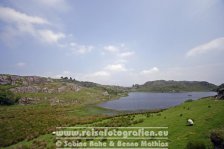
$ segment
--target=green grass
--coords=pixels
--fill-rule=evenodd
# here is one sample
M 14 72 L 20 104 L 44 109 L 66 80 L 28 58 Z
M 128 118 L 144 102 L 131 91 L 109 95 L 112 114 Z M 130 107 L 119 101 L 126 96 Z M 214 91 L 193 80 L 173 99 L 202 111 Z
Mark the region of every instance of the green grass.
M 162 112 L 160 116 L 155 115 L 151 117 L 147 118 L 145 118 L 143 123 L 135 125 L 133 126 L 144 126 L 151 127 L 156 126 L 156 127 L 160 126 L 164 126 L 169 127 L 169 141 L 170 139 L 169 147 L 172 148 L 184 148 L 189 140 L 200 140 L 204 142 L 208 147 L 211 147 L 210 138 L 209 140 L 210 131 L 215 128 L 224 128 L 224 115 L 223 117 L 224 109 L 224 101 L 218 100 L 212 100 L 208 98 L 206 99 L 199 100 L 192 102 L 188 102 L 176 107 L 171 108 Z M 188 118 L 194 119 L 195 125 L 191 127 L 185 125 Z M 179 115 L 182 114 L 182 116 Z
M 73 125 L 89 123 L 105 117 L 104 115 L 108 110 L 91 106 L 90 107 L 85 105 L 85 108 L 83 105 L 61 106 L 37 105 L 22 106 L 18 105 L 11 106 L 0 106 L 0 147 L 11 145 L 21 141 L 27 140 L 31 140 L 37 137 L 48 133 L 54 131 L 56 127 L 61 126 L 73 126 Z
M 103 94 L 106 90 L 105 88 L 97 87 L 83 87 L 81 90 L 76 92 L 68 91 L 60 93 L 16 93 L 16 96 L 33 98 L 37 101 L 35 104 L 25 105 L 20 105 L 16 104 L 11 106 L 0 106 L 0 147 L 11 145 L 26 140 L 28 141 L 50 132 L 54 131 L 56 127 L 61 126 L 70 126 L 92 122 L 105 117 L 105 115 L 114 115 L 114 110 L 108 110 L 94 106 L 94 104 L 104 101 L 113 99 L 121 96 L 116 92 L 111 93 L 110 96 L 106 96 Z M 1 84 L 0 88 L 7 89 L 12 87 L 9 85 L 2 86 Z M 50 85 L 57 86 L 59 83 L 51 83 Z M 59 101 L 52 104 L 52 100 Z
M 97 119 L 99 120 L 87 126 L 117 126 L 148 127 L 161 127 L 163 126 L 168 127 L 169 133 L 169 148 L 174 149 L 182 149 L 186 147 L 187 143 L 191 140 L 195 140 L 204 142 L 207 148 L 213 148 L 209 137 L 211 130 L 218 128 L 224 128 L 224 119 L 223 115 L 224 111 L 224 101 L 220 100 L 214 100 L 214 98 L 206 98 L 199 100 L 190 102 L 186 102 L 180 105 L 163 111 L 158 113 L 153 113 L 133 114 L 121 116 L 117 116 L 103 120 Z M 37 145 L 41 146 L 41 141 L 43 145 L 46 143 L 48 148 L 54 148 L 54 144 L 55 140 L 54 136 L 50 134 L 43 134 L 36 138 L 29 141 L 22 141 L 12 147 L 27 146 L 33 146 Z M 88 106 L 87 108 L 80 107 L 72 111 L 70 115 L 78 115 L 82 117 L 91 114 L 95 113 L 96 114 L 105 112 L 105 109 L 98 108 L 94 106 Z M 188 118 L 194 119 L 195 125 L 193 126 L 187 126 L 186 122 Z M 78 125 L 84 126 L 80 122 Z M 40 140 L 38 142 L 33 140 Z M 71 110 L 70 108 L 67 112 Z

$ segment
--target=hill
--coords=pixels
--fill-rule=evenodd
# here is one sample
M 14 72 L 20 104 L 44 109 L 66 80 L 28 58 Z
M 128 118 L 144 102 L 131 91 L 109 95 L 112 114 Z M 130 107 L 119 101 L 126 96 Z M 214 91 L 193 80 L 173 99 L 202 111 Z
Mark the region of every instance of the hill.
M 117 111 L 109 110 L 95 106 L 97 103 L 127 95 L 128 89 L 123 87 L 115 86 L 101 85 L 96 83 L 79 81 L 71 78 L 65 77 L 58 79 L 34 76 L 22 76 L 1 74 L 0 77 L 0 134 L 0 148 L 16 144 L 18 143 L 33 144 L 32 146 L 45 145 L 52 145 L 46 137 L 55 137 L 51 135 L 52 131 L 55 131 L 55 128 L 61 126 L 69 126 L 82 125 L 87 123 L 100 122 L 104 119 L 110 117 L 115 114 L 121 114 Z M 155 126 L 161 126 L 158 124 L 169 124 L 169 127 L 173 133 L 171 137 L 172 140 L 182 135 L 178 133 L 173 132 L 171 128 L 177 127 L 178 131 L 183 132 L 185 128 L 181 125 L 184 119 L 178 120 L 178 126 L 176 126 L 177 122 L 175 120 L 181 113 L 185 116 L 186 112 L 191 112 L 184 109 L 178 109 L 173 111 L 169 109 L 161 115 L 166 114 L 166 118 L 155 115 L 153 118 L 145 116 L 144 114 L 136 115 L 135 124 L 143 122 L 144 126 L 151 126 L 151 124 Z M 212 111 L 212 117 L 215 118 L 214 125 L 209 119 L 209 128 L 218 127 L 220 126 L 218 119 L 223 123 L 222 114 L 223 107 L 222 101 L 206 100 L 206 103 L 197 104 L 197 102 L 190 103 L 193 111 L 187 116 L 192 116 L 201 115 L 203 124 L 208 116 L 205 111 Z M 178 89 L 184 90 L 180 86 L 181 82 L 173 81 L 152 81 L 153 82 L 148 82 L 141 86 L 135 86 L 130 90 L 140 91 L 151 88 L 149 91 L 172 91 L 176 89 L 173 84 L 178 84 Z M 193 82 L 193 84 L 189 82 L 184 82 L 183 85 L 185 90 L 197 91 L 201 90 L 206 91 L 211 89 L 216 86 L 206 82 Z M 118 120 L 111 119 L 108 124 L 104 123 L 100 126 L 109 126 L 112 124 L 122 126 L 118 115 Z M 35 144 L 35 140 L 44 136 L 45 143 L 40 143 Z M 132 122 L 127 122 L 125 117 L 121 116 L 122 122 L 125 122 L 125 126 L 131 126 Z M 143 117 L 145 120 L 138 121 Z M 154 87 L 157 86 L 157 88 L 152 88 L 152 83 Z M 21 149 L 26 147 L 17 147 Z M 42 149 L 47 147 L 38 147 Z M 53 140 L 55 139 L 51 139 L 54 146 Z
M 158 80 L 154 81 L 149 81 L 143 84 L 144 85 L 139 85 L 137 84 L 133 85 L 132 89 L 130 90 L 135 91 L 139 91 L 156 92 L 180 92 L 197 91 L 212 91 L 216 89 L 217 87 L 217 86 L 211 83 L 204 81 L 176 81 L 170 80 L 168 81 L 164 80 Z
M 2 104 L 6 103 L 33 104 L 48 104 L 52 105 L 61 104 L 65 105 L 66 104 L 81 104 L 94 103 L 119 97 L 127 94 L 126 92 L 126 88 L 115 86 L 108 86 L 97 84 L 98 83 L 78 81 L 74 79 L 66 77 L 61 77 L 61 79 L 55 79 L 36 76 L 24 76 L 12 75 L 0 74 L 0 94 L 2 98 L 8 96 L 7 94 L 14 94 L 15 98 L 9 98 L 13 101 L 8 102 L 4 98 L 0 103 Z

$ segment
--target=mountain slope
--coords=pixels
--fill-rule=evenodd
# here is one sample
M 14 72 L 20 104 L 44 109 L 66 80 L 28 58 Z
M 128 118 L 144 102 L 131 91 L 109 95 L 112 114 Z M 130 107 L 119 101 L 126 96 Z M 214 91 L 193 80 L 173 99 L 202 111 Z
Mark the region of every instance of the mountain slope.
M 167 81 L 163 80 L 157 80 L 155 81 L 149 81 L 145 83 L 142 85 L 136 85 L 138 84 L 133 85 L 132 90 L 135 91 L 140 91 L 157 92 L 176 92 L 193 91 L 212 91 L 216 89 L 217 87 L 217 86 L 211 83 L 204 81 L 175 81 L 171 80 Z
M 53 105 L 60 104 L 87 104 L 100 102 L 122 96 L 122 95 L 126 94 L 126 89 L 121 87 L 115 86 L 106 86 L 98 84 L 91 82 L 86 82 L 78 81 L 74 79 L 66 77 L 62 77 L 61 79 L 55 79 L 36 76 L 24 76 L 12 75 L 0 74 L 0 94 L 4 101 L 0 103 L 9 103 L 3 98 L 8 95 L 6 93 L 14 94 L 16 96 L 13 102 L 17 102 L 20 104 L 36 104 L 41 103 Z

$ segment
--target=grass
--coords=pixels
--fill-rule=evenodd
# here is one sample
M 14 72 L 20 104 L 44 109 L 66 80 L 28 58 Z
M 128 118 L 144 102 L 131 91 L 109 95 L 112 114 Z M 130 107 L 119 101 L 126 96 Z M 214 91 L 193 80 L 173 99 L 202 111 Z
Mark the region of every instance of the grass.
M 86 106 L 80 105 L 74 106 L 60 106 L 38 105 L 32 105 L 26 106 L 15 105 L 11 106 L 1 106 L 0 109 L 0 147 L 11 145 L 21 141 L 28 140 L 26 141 L 32 140 L 37 137 L 54 131 L 56 127 L 61 126 L 73 126 L 73 125 L 89 123 L 100 119 L 106 117 L 101 113 L 109 113 L 110 111 L 92 106 Z
M 186 102 L 178 106 L 170 108 L 161 112 L 157 113 L 129 114 L 121 116 L 116 116 L 102 120 L 99 119 L 93 123 L 88 124 L 88 126 L 117 126 L 146 127 L 168 127 L 169 133 L 169 148 L 173 149 L 174 148 L 182 149 L 186 147 L 187 144 L 190 140 L 203 142 L 207 148 L 213 148 L 209 137 L 212 130 L 219 128 L 224 128 L 224 119 L 223 115 L 224 111 L 224 101 L 220 100 L 214 100 L 214 98 L 205 98 L 203 99 L 190 102 Z M 48 134 L 41 135 L 34 139 L 27 141 L 22 141 L 15 145 L 9 148 L 23 146 L 21 147 L 30 146 L 41 145 L 41 141 L 47 143 L 47 148 L 54 148 L 55 136 Z M 95 113 L 96 114 L 105 112 L 105 109 L 99 108 L 93 106 L 89 106 L 85 108 L 81 107 L 73 111 L 71 115 L 77 115 L 84 116 Z M 187 126 L 186 124 L 188 118 L 194 119 L 195 125 L 193 126 Z M 80 123 L 79 126 L 87 126 Z
M 126 93 L 120 90 L 116 90 L 108 88 L 100 87 L 82 87 L 81 90 L 75 92 L 70 90 L 66 90 L 65 92 L 57 93 L 46 93 L 42 92 L 32 93 L 14 93 L 20 97 L 27 97 L 35 99 L 35 104 L 25 105 L 20 105 L 16 104 L 11 106 L 0 106 L 0 148 L 4 147 L 21 142 L 32 140 L 38 137 L 49 133 L 55 130 L 56 127 L 61 126 L 71 126 L 75 125 L 88 123 L 96 121 L 106 117 L 105 115 L 113 115 L 115 111 L 111 110 L 107 110 L 93 105 L 103 101 L 109 100 L 120 97 L 122 92 L 122 95 L 126 95 Z M 56 81 L 56 82 L 44 84 L 40 84 L 37 86 L 54 88 L 55 89 L 63 85 L 66 85 L 66 82 L 60 82 Z M 0 85 L 0 89 L 8 90 L 9 89 L 17 86 L 7 85 Z M 103 94 L 108 91 L 110 95 Z
M 183 104 L 169 109 L 162 112 L 161 111 L 161 115 L 157 116 L 157 115 L 144 119 L 144 122 L 133 126 L 145 126 L 150 127 L 157 126 L 164 126 L 169 127 L 169 147 L 172 148 L 184 148 L 189 140 L 199 140 L 204 142 L 208 148 L 211 147 L 211 144 L 209 136 L 212 129 L 219 128 L 224 128 L 224 119 L 223 115 L 224 111 L 224 101 L 219 100 L 212 100 L 208 98 L 207 99 L 197 100 L 198 101 L 188 102 Z M 188 118 L 194 119 L 195 125 L 191 127 L 185 125 Z M 182 114 L 182 116 L 179 115 Z

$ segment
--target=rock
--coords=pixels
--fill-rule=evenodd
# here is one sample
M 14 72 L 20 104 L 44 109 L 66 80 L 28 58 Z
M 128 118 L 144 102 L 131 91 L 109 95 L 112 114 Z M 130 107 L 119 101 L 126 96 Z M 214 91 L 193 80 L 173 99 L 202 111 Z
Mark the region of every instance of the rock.
M 56 91 L 53 89 L 48 89 L 48 93 L 54 93 Z
M 82 88 L 81 87 L 77 85 L 72 83 L 68 83 L 67 85 L 70 90 L 73 91 L 78 91 Z
M 218 99 L 222 99 L 223 101 L 224 97 L 224 84 L 222 84 L 218 87 L 217 91 L 217 95 L 216 98 Z
M 45 78 L 43 78 L 35 76 L 26 76 L 25 79 L 28 83 L 29 85 L 34 84 L 38 84 L 46 82 L 48 80 Z
M 109 93 L 106 91 L 102 93 L 104 97 L 105 96 L 109 96 Z
M 60 93 L 70 91 L 75 91 L 76 92 L 80 90 L 81 88 L 81 87 L 75 84 L 71 83 L 67 83 L 66 86 L 62 86 L 57 89 L 57 92 Z
M 21 86 L 23 87 L 18 87 L 10 89 L 10 91 L 14 92 L 15 93 L 37 93 L 41 90 L 40 87 L 36 86 L 29 86 L 25 87 L 27 86 Z
M 41 89 L 42 92 L 47 93 L 48 93 L 48 89 L 49 88 L 45 87 Z
M 52 106 L 57 104 L 61 102 L 59 101 L 61 100 L 57 99 L 57 97 L 50 99 L 50 105 L 52 105 Z
M 9 82 L 11 81 L 0 78 L 0 84 L 2 85 L 6 85 L 11 83 Z
M 219 89 L 217 96 L 216 97 L 217 99 L 221 99 L 224 100 L 224 89 L 220 90 Z
M 58 93 L 65 92 L 66 90 L 66 86 L 61 86 L 63 87 L 60 87 L 57 89 Z
M 20 80 L 20 77 L 18 76 L 13 75 L 11 76 L 10 77 L 11 81 L 11 85 L 16 85 L 16 82 Z
M 19 99 L 18 103 L 22 105 L 32 104 L 36 101 L 31 98 L 27 97 L 22 97 L 24 98 Z
M 40 77 L 34 76 L 25 76 L 9 75 L 1 74 L 0 77 L 0 84 L 2 85 L 9 84 L 14 85 L 18 84 L 21 85 L 21 84 L 25 86 L 29 85 L 38 84 L 42 84 L 48 82 L 53 82 L 53 80 L 49 78 Z
M 7 77 L 9 76 L 4 75 L 0 75 L 0 84 L 3 85 L 10 84 L 11 82 L 9 78 Z

